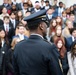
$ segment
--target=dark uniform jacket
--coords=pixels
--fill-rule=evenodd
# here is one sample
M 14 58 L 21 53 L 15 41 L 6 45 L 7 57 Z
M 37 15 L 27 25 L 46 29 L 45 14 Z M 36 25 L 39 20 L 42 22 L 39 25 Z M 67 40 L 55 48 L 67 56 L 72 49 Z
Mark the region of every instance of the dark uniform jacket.
M 9 48 L 9 45 L 6 44 L 6 41 L 3 46 L 4 47 L 0 47 L 0 75 L 6 75 L 6 64 L 5 55 Z
M 55 45 L 53 43 L 52 45 L 49 43 L 45 41 L 40 36 L 36 35 L 31 35 L 28 40 L 25 40 L 17 44 L 14 51 L 13 62 L 14 60 L 13 64 L 14 64 L 15 75 L 63 75 L 61 69 L 59 65 L 58 58 L 58 54 L 56 49 L 57 49 Z

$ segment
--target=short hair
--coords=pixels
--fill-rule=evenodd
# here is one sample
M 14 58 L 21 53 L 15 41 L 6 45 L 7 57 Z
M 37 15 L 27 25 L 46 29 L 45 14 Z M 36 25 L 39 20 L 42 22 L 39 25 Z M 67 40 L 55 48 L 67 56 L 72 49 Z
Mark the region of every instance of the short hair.
M 29 3 L 25 2 L 24 1 L 23 6 L 25 6 L 25 3 L 28 7 L 28 4 Z
M 70 14 L 69 16 L 76 16 L 74 14 Z
M 29 26 L 29 22 L 27 25 L 30 30 L 34 30 L 37 29 L 41 22 L 34 22 L 32 25 L 32 22 Z
M 50 1 L 46 0 L 45 3 L 50 3 L 48 2 Z
M 63 4 L 63 2 L 59 2 L 59 6 L 61 4 Z
M 24 27 L 25 29 L 25 26 L 21 23 L 19 23 L 17 27 L 18 30 L 19 28 L 20 27 Z
M 67 14 L 66 11 L 63 11 L 62 14 Z
M 55 7 L 54 6 L 50 6 L 49 10 L 50 9 L 54 9 L 55 11 Z
M 39 3 L 39 1 L 35 1 L 35 3 Z
M 74 29 L 73 27 L 70 31 L 70 34 L 72 34 L 74 30 L 75 32 L 76 28 L 75 26 Z
M 15 13 L 14 11 L 10 13 L 11 16 L 13 12 L 14 15 L 16 15 L 16 11 Z
M 9 16 L 4 16 L 3 19 L 4 21 L 6 18 L 9 19 Z

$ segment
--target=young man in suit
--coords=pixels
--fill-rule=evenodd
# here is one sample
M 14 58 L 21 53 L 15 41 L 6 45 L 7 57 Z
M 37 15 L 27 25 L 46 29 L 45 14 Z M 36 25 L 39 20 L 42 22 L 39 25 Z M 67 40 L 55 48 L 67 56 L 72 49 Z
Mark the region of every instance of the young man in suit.
M 4 16 L 3 21 L 3 25 L 0 26 L 5 30 L 7 39 L 8 39 L 11 44 L 12 38 L 14 35 L 14 29 L 12 23 L 10 23 L 10 19 L 9 16 Z
M 16 28 L 16 35 L 12 38 L 16 38 L 16 37 L 20 39 L 20 41 L 26 39 L 27 41 L 28 37 L 26 36 L 25 35 L 25 26 L 22 25 L 24 24 L 18 24 L 18 26 Z M 18 29 L 18 30 L 17 31 L 17 29 Z
M 74 28 L 76 27 L 72 28 L 70 32 L 71 34 L 71 36 L 67 38 L 66 39 L 66 43 L 67 51 L 70 51 L 71 46 L 74 41 L 76 41 L 76 28 Z
M 46 22 L 47 24 L 46 18 L 43 14 L 47 13 L 46 12 L 46 10 L 42 10 L 40 11 L 35 13 L 31 15 L 24 19 L 26 22 L 27 20 L 27 24 L 29 29 L 31 33 L 30 37 L 28 39 L 21 42 L 17 44 L 14 51 L 14 55 L 13 59 L 14 59 L 13 61 L 14 65 L 15 75 L 63 75 L 63 74 L 60 67 L 59 63 L 58 58 L 59 57 L 57 49 L 55 45 L 46 41 L 45 42 L 44 36 L 45 38 L 47 30 L 47 26 Z
M 10 15 L 10 22 L 12 23 L 14 30 L 15 30 L 18 24 L 18 21 L 16 19 L 16 13 L 15 12 L 11 12 Z
M 55 9 L 52 5 L 47 11 L 46 16 L 46 17 L 49 22 L 49 24 L 51 20 L 56 17 L 54 13 Z

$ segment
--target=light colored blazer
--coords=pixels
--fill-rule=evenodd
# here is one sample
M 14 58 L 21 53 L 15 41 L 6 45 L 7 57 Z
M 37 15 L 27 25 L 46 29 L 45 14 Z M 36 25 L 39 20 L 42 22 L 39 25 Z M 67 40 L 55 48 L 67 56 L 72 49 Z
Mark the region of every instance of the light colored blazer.
M 67 38 L 68 37 L 72 36 L 71 35 L 68 29 L 68 27 L 65 27 L 62 31 L 62 35 Z
M 67 75 L 76 75 L 74 71 L 73 61 L 71 57 L 71 53 L 69 52 L 68 51 L 67 55 L 69 67 L 69 70 Z

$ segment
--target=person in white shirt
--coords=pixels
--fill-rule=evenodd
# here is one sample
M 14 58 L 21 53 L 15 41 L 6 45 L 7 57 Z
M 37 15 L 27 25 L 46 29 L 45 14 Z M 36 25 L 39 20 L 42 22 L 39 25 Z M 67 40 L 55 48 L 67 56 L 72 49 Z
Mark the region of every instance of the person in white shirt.
M 9 16 L 9 13 L 8 15 L 6 7 L 3 7 L 2 12 L 1 16 L 0 14 L 0 18 L 2 21 L 4 16 Z
M 58 12 L 58 16 L 62 16 L 62 12 L 64 11 L 63 4 L 63 2 L 59 2 Z
M 71 52 L 70 50 L 67 54 L 69 67 L 68 75 L 76 75 L 76 41 L 74 41 L 71 46 Z
M 25 2 L 23 4 L 23 10 L 21 10 L 23 14 L 23 16 L 24 18 L 26 13 L 29 9 L 28 4 L 29 3 Z

